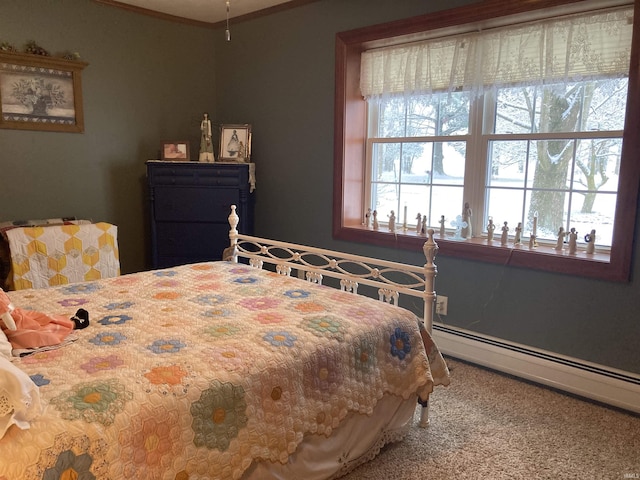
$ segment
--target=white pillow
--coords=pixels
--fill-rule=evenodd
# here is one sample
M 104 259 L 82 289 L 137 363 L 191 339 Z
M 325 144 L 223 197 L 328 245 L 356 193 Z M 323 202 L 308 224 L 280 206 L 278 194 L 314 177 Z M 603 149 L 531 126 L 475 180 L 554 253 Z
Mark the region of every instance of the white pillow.
M 28 375 L 13 364 L 4 356 L 0 355 L 0 438 L 2 438 L 8 429 L 14 424 L 23 429 L 27 429 L 31 426 L 29 422 L 37 417 L 42 411 L 42 407 L 40 401 L 40 396 L 38 388 Z

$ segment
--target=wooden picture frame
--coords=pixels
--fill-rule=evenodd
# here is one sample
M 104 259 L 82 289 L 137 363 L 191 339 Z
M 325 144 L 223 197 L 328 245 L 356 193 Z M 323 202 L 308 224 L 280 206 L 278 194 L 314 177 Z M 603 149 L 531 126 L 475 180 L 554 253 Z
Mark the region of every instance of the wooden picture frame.
M 89 64 L 84 62 L 37 55 L 6 52 L 0 52 L 0 128 L 79 133 L 84 132 L 84 123 L 81 82 L 81 70 Z
M 161 160 L 178 161 L 190 161 L 190 151 L 189 142 L 185 141 L 163 141 L 161 144 Z
M 251 125 L 247 124 L 225 124 L 220 126 L 220 149 L 218 161 L 223 162 L 249 163 L 251 154 Z

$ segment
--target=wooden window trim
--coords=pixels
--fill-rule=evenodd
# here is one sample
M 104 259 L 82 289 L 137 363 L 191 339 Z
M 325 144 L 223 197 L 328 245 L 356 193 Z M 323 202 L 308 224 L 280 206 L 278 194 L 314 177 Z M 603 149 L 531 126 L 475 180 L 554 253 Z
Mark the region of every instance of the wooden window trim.
M 579 0 L 535 0 L 531 2 L 505 2 L 501 0 L 488 0 L 483 2 L 393 22 L 336 34 L 334 152 L 333 238 L 341 240 L 418 251 L 422 248 L 424 238 L 411 233 L 376 231 L 367 230 L 362 226 L 365 173 L 366 103 L 359 91 L 360 54 L 366 48 L 405 37 L 476 22 L 488 22 L 497 17 L 539 14 L 550 8 L 576 8 L 583 2 Z M 448 256 L 612 281 L 629 281 L 632 259 L 640 174 L 640 67 L 640 0 L 634 0 L 634 19 L 627 107 L 612 247 L 609 255 L 570 255 L 550 249 L 536 249 L 505 247 L 494 241 L 492 245 L 479 238 L 461 242 L 438 237 L 439 253 Z

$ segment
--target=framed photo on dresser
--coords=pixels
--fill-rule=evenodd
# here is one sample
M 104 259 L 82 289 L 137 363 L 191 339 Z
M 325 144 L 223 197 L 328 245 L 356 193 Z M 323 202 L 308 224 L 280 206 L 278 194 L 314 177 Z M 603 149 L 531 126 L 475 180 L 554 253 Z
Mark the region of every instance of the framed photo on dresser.
M 226 124 L 220 126 L 220 152 L 218 157 L 218 161 L 227 162 L 249 163 L 251 154 L 251 125 L 247 124 L 230 125 Z
M 166 141 L 161 143 L 161 160 L 178 161 L 190 161 L 189 150 L 189 143 L 186 141 Z

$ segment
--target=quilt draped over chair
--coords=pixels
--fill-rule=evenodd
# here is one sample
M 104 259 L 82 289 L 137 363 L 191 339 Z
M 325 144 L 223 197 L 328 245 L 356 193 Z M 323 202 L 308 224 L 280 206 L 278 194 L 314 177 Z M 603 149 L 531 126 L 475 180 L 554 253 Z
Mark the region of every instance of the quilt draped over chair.
M 7 281 L 8 287 L 12 289 L 41 288 L 78 282 L 92 281 L 102 278 L 114 277 L 120 275 L 120 268 L 117 238 L 117 226 L 103 222 L 98 223 L 54 225 L 14 228 L 6 231 L 10 253 L 11 272 Z

